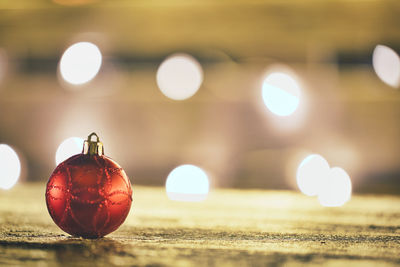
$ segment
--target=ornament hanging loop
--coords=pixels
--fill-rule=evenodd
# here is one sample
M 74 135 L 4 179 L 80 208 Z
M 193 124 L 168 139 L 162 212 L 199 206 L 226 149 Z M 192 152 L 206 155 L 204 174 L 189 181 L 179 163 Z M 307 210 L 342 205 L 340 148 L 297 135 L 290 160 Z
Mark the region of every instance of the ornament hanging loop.
M 91 155 L 97 155 L 101 156 L 104 155 L 104 147 L 102 143 L 103 142 L 100 142 L 98 135 L 94 132 L 92 132 L 84 142 L 83 150 L 82 153 L 86 155 L 86 154 Z M 95 136 L 96 140 L 97 141 L 92 141 L 92 137 Z
M 88 137 L 88 141 L 91 141 L 93 136 L 95 136 L 97 140 L 96 142 L 100 142 L 98 135 L 94 132 L 92 132 Z

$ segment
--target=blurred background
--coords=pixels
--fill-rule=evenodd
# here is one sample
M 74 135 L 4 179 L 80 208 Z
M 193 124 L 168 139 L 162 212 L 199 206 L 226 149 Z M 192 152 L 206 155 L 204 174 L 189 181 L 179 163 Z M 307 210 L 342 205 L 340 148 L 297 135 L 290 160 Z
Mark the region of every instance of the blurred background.
M 180 164 L 195 164 L 207 172 L 212 187 L 237 188 L 296 189 L 296 172 L 299 164 L 309 154 L 322 154 L 331 167 L 338 166 L 346 170 L 351 179 L 354 192 L 400 194 L 400 66 L 398 54 L 400 50 L 400 2 L 395 0 L 325 0 L 281 1 L 275 0 L 203 1 L 52 0 L 0 0 L 0 142 L 15 149 L 21 163 L 21 181 L 46 181 L 56 166 L 56 151 L 64 140 L 71 137 L 85 138 L 95 130 L 105 147 L 105 152 L 125 169 L 133 184 L 150 185 L 164 185 L 169 172 Z M 268 106 L 268 81 L 278 89 L 277 81 L 270 77 L 270 73 L 283 73 L 290 78 L 281 88 L 287 95 L 279 90 L 272 106 Z M 91 55 L 88 77 L 75 77 L 85 71 L 67 64 L 75 60 L 83 60 Z M 184 78 L 180 85 L 188 86 L 190 92 L 175 92 L 169 77 Z M 68 49 L 81 42 L 92 45 L 82 50 L 75 59 Z M 175 56 L 185 62 L 181 68 L 173 63 L 162 65 Z M 293 110 L 274 111 L 274 105 L 281 107 L 293 102 Z M 297 86 L 285 88 L 293 81 Z M 65 57 L 65 68 L 61 61 Z

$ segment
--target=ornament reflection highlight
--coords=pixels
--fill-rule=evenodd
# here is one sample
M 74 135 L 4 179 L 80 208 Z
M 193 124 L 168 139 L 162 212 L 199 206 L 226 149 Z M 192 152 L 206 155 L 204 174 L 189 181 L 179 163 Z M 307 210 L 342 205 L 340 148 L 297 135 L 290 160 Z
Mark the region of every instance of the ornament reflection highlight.
M 18 180 L 20 176 L 21 170 L 21 164 L 18 156 L 16 152 L 9 146 L 5 144 L 0 144 L 0 171 L 1 169 L 0 178 L 0 188 L 8 190 L 14 186 Z
M 400 57 L 395 51 L 388 47 L 383 45 L 377 45 L 374 50 L 372 60 L 374 70 L 379 78 L 385 83 L 393 87 L 398 87 L 400 83 Z
M 62 78 L 69 83 L 76 85 L 83 84 L 90 81 L 96 76 L 100 69 L 102 62 L 102 56 L 99 48 L 95 45 L 89 42 L 80 42 L 71 46 L 66 50 L 62 56 L 60 61 L 59 68 Z
M 292 77 L 285 73 L 279 72 L 274 72 L 267 76 L 263 83 L 262 90 L 262 96 L 264 103 L 269 110 L 276 115 L 281 116 L 288 116 L 292 114 L 298 108 L 300 100 L 300 88 L 296 81 Z
M 351 181 L 349 175 L 341 168 L 335 167 L 330 170 L 327 180 L 326 178 L 323 184 L 318 195 L 319 202 L 322 206 L 331 207 L 338 207 L 343 205 L 350 200 L 351 196 L 352 188 Z
M 72 137 L 65 139 L 59 146 L 56 152 L 56 165 L 58 165 L 65 160 L 74 155 L 81 153 L 84 141 L 84 139 L 77 137 Z
M 202 201 L 206 199 L 209 191 L 209 182 L 207 174 L 200 168 L 196 166 L 187 164 L 189 165 L 182 165 L 177 167 L 168 175 L 166 183 L 166 190 L 168 198 L 172 200 L 178 201 L 182 201 L 195 202 Z
M 313 154 L 306 157 L 300 164 L 297 170 L 296 181 L 297 179 L 297 184 L 301 192 L 306 195 L 311 196 L 315 196 L 319 194 L 321 188 L 324 181 L 327 177 L 330 169 L 328 162 L 320 155 L 316 154 Z
M 187 99 L 194 95 L 197 92 L 201 85 L 203 80 L 203 71 L 199 62 L 191 56 L 186 54 L 173 54 L 162 62 L 158 69 L 156 79 L 159 88 L 164 95 L 174 100 L 182 100 Z

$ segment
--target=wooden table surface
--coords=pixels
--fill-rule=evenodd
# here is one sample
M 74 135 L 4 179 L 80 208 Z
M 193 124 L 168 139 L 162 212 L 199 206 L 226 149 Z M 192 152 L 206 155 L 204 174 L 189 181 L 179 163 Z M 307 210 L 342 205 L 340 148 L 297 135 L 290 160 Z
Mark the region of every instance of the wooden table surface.
M 8 191 L 0 190 L 0 265 L 59 266 L 84 266 L 88 265 L 99 266 L 236 266 L 295 265 L 302 264 L 331 266 L 400 265 L 400 196 L 371 195 L 353 196 L 350 202 L 339 208 L 326 208 L 319 205 L 317 199 L 304 196 L 297 192 L 285 191 L 239 190 L 213 190 L 206 201 L 198 203 L 168 201 L 164 188 L 134 186 L 134 200 L 133 207 L 125 223 L 115 232 L 102 239 L 94 240 L 86 240 L 72 237 L 62 231 L 54 224 L 47 211 L 44 196 L 45 185 L 41 183 L 22 183 Z

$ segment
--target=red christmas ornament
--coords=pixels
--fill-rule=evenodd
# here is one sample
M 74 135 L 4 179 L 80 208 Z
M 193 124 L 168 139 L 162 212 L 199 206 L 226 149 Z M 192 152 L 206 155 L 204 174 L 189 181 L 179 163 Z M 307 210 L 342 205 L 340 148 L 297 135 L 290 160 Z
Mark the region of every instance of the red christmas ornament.
M 104 155 L 104 150 L 103 145 L 96 134 L 92 133 L 85 142 L 82 153 L 73 156 L 58 165 L 50 177 L 46 189 L 46 201 L 48 210 L 55 223 L 64 231 L 74 236 L 80 236 L 86 238 L 97 238 L 102 237 L 116 230 L 125 220 L 129 212 L 132 201 L 132 191 L 130 181 L 123 169 L 114 161 Z M 92 136 L 97 137 L 97 141 L 91 141 Z

